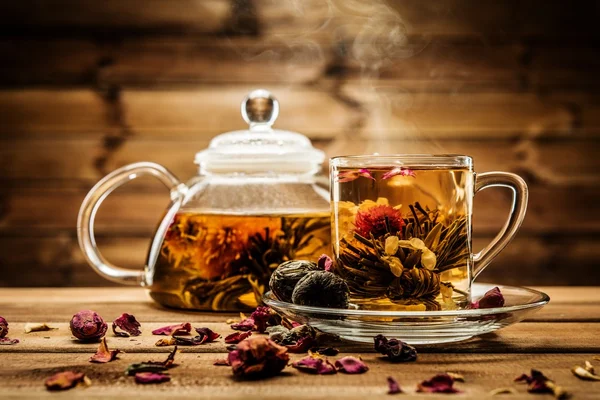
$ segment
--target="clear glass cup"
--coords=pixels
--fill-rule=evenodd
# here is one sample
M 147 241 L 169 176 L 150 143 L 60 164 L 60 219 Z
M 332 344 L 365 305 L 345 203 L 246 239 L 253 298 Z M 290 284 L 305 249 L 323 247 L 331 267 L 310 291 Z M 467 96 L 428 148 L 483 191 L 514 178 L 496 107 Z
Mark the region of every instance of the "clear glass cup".
M 330 164 L 333 251 L 337 262 L 336 272 L 346 280 L 350 288 L 352 301 L 364 308 L 399 310 L 437 310 L 466 308 L 470 303 L 471 283 L 513 238 L 525 217 L 528 195 L 526 183 L 517 175 L 505 172 L 491 172 L 475 174 L 471 157 L 460 155 L 364 155 L 332 158 Z M 481 190 L 495 186 L 507 187 L 513 191 L 513 202 L 506 224 L 494 240 L 478 253 L 473 254 L 471 245 L 473 202 L 474 195 Z

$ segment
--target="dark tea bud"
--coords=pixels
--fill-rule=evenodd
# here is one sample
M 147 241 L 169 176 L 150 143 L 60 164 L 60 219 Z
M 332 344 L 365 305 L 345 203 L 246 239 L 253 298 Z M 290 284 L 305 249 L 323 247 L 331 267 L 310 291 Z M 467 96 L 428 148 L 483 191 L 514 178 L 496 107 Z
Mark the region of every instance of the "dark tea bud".
M 91 310 L 83 310 L 74 315 L 70 323 L 70 328 L 73 335 L 77 338 L 83 341 L 95 341 L 100 339 L 106 334 L 108 326 L 99 314 Z
M 294 289 L 299 281 L 309 272 L 318 270 L 317 264 L 313 262 L 302 260 L 294 260 L 281 263 L 271 276 L 270 281 L 270 288 L 273 294 L 280 300 L 288 302 L 292 302 L 292 296 Z
M 4 338 L 8 333 L 8 323 L 5 318 L 1 317 L 0 318 L 0 338 Z
M 295 304 L 310 306 L 341 308 L 348 308 L 349 302 L 349 287 L 343 279 L 331 272 L 325 271 L 315 271 L 307 273 L 297 284 L 292 295 L 292 302 Z

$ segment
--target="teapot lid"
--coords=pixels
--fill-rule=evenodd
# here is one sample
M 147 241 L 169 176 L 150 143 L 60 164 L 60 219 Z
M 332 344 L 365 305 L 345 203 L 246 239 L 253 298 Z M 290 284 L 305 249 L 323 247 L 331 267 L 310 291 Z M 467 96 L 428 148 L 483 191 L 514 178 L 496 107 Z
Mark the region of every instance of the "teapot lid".
M 234 131 L 222 134 L 212 139 L 208 148 L 197 153 L 195 157 L 195 163 L 199 164 L 201 173 L 209 172 L 226 173 L 255 173 L 262 172 L 293 173 L 316 173 L 325 158 L 325 153 L 313 147 L 309 139 L 305 136 L 295 132 L 271 129 L 279 113 L 279 104 L 275 97 L 268 91 L 263 89 L 258 89 L 249 93 L 242 102 L 241 107 L 242 118 L 249 124 L 249 128 L 245 130 Z

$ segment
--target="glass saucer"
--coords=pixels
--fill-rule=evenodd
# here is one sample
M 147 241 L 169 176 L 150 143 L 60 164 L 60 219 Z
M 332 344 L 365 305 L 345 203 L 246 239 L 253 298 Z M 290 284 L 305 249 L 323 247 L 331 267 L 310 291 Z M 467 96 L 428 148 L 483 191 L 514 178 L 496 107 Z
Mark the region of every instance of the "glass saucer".
M 304 324 L 308 324 L 324 332 L 338 335 L 344 339 L 357 342 L 372 343 L 374 336 L 379 334 L 400 339 L 410 344 L 432 344 L 454 342 L 466 340 L 478 335 L 492 332 L 523 320 L 549 302 L 550 298 L 544 293 L 529 288 L 478 283 L 473 283 L 472 288 L 472 297 L 475 302 L 487 291 L 498 286 L 505 297 L 505 306 L 497 308 L 432 311 L 409 311 L 365 310 L 352 303 L 349 309 L 329 308 L 302 306 L 278 300 L 268 291 L 263 297 L 263 302 L 282 315 L 293 321 Z

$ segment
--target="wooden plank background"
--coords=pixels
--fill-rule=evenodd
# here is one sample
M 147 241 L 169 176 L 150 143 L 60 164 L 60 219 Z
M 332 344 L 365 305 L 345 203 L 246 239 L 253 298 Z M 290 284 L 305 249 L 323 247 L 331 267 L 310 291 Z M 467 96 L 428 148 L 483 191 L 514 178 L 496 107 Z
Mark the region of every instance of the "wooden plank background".
M 100 2 L 88 0 L 24 0 L 0 4 L 0 268 L 0 286 L 88 286 L 109 285 L 87 267 L 77 246 L 75 223 L 80 202 L 94 183 L 111 170 L 131 162 L 146 160 L 162 163 L 185 181 L 194 175 L 193 155 L 219 133 L 244 127 L 237 105 L 250 89 L 268 87 L 281 101 L 281 113 L 276 127 L 303 132 L 330 156 L 355 153 L 392 152 L 462 153 L 474 156 L 477 171 L 504 170 L 520 173 L 531 187 L 530 207 L 522 232 L 481 279 L 513 284 L 600 284 L 599 260 L 600 103 L 598 2 L 502 1 L 436 0 L 432 1 L 264 0 L 108 0 Z M 126 267 L 141 267 L 152 232 L 169 199 L 157 181 L 141 180 L 115 192 L 100 211 L 97 224 L 99 245 L 110 260 Z M 510 202 L 508 193 L 489 190 L 477 196 L 474 226 L 476 248 L 481 248 L 501 227 Z

